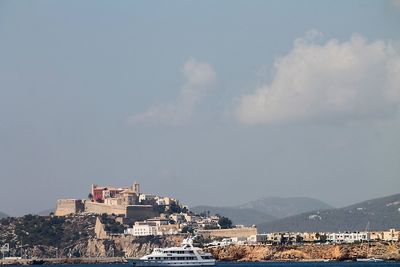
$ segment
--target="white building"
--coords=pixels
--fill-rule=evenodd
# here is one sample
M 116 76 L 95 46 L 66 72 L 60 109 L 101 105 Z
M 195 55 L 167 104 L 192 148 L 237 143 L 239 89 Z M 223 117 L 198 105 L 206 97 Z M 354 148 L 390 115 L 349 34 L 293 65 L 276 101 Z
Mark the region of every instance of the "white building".
M 139 197 L 139 202 L 151 201 L 153 200 L 155 201 L 157 197 L 156 195 L 150 194 L 140 194 Z
M 386 241 L 395 241 L 395 242 L 399 241 L 400 233 L 400 232 L 395 230 L 396 229 L 389 229 L 389 231 L 384 231 L 383 233 L 383 237 L 382 239 Z
M 171 215 L 170 214 L 170 218 L 175 221 L 175 222 L 180 223 L 186 222 L 185 217 L 182 213 L 178 214 L 179 213 L 175 213 Z
M 328 234 L 327 239 L 328 242 L 337 243 L 351 243 L 358 242 L 369 241 L 370 237 L 368 236 L 370 236 L 368 232 L 351 232 L 353 233 L 347 232 L 342 233 L 338 232 L 340 233 L 332 233 Z
M 136 224 L 131 227 L 133 228 L 129 228 L 124 231 L 125 234 L 129 234 L 135 236 L 142 236 L 157 235 L 157 227 L 146 224 L 140 225 L 142 224 Z

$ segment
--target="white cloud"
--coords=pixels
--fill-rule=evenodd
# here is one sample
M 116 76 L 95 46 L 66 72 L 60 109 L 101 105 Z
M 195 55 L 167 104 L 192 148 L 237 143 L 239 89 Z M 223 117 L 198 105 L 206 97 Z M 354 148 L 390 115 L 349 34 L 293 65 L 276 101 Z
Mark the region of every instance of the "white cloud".
M 392 6 L 400 10 L 400 0 L 391 0 Z
M 400 102 L 400 57 L 391 44 L 380 41 L 369 42 L 359 35 L 353 35 L 349 41 L 343 42 L 334 39 L 328 41 L 324 44 L 316 44 L 308 34 L 306 37 L 295 40 L 293 49 L 285 56 L 275 61 L 272 81 L 257 88 L 254 93 L 242 96 L 236 111 L 237 116 L 241 122 L 251 124 L 259 124 L 286 121 L 314 119 L 322 120 L 337 119 L 359 119 L 382 116 L 396 109 Z M 314 31 L 311 37 L 318 36 Z
M 139 123 L 167 124 L 174 125 L 180 124 L 188 120 L 191 116 L 196 107 L 206 94 L 208 90 L 212 88 L 216 78 L 215 72 L 212 66 L 206 63 L 199 62 L 194 59 L 189 59 L 184 65 L 182 69 L 182 73 L 186 80 L 175 102 L 164 105 L 156 105 L 149 108 L 146 112 L 138 114 L 129 119 L 129 122 L 136 124 Z

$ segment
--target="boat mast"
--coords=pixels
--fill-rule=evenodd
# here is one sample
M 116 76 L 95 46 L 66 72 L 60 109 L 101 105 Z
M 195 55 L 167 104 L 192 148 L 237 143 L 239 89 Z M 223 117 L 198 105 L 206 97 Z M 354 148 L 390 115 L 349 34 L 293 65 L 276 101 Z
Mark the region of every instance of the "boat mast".
M 370 228 L 369 230 L 370 226 L 370 222 L 368 220 L 366 227 L 366 231 L 367 245 L 366 257 L 367 259 L 369 254 L 369 250 L 370 234 L 369 232 Z

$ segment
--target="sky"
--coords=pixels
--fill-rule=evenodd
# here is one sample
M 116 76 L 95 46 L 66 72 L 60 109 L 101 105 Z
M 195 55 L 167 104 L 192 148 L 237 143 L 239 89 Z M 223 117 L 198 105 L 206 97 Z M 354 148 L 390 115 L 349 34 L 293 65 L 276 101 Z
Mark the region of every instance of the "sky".
M 91 184 L 128 186 L 137 180 L 144 192 L 176 197 L 189 206 L 204 204 L 220 206 L 236 205 L 262 197 L 275 196 L 287 197 L 304 196 L 316 198 L 337 207 L 400 192 L 400 1 L 351 0 L 269 1 L 225 0 L 214 1 L 0 1 L 0 210 L 13 216 L 54 208 L 57 198 L 86 198 Z

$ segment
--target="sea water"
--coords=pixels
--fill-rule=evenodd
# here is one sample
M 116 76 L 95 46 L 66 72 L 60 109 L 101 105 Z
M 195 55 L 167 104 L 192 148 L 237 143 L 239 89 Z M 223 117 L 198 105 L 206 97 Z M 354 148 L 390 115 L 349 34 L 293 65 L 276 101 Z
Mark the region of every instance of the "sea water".
M 400 262 L 238 262 L 217 262 L 216 267 L 284 267 L 288 266 L 289 267 L 365 267 L 400 267 Z M 62 267 L 130 267 L 130 264 L 74 264 L 76 265 L 63 264 Z M 60 265 L 44 265 L 47 267 L 60 267 Z M 17 265 L 9 265 L 15 267 Z

